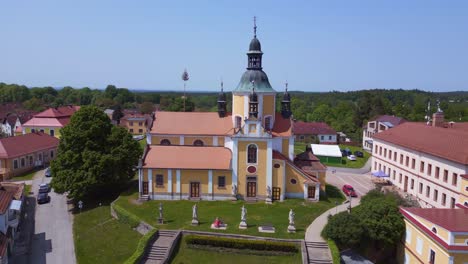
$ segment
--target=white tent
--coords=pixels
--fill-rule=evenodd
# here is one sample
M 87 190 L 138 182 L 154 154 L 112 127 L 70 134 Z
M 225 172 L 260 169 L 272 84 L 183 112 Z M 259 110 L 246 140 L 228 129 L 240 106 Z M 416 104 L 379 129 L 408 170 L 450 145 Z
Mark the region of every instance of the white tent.
M 329 145 L 315 144 L 311 144 L 312 151 L 315 156 L 319 156 L 336 157 L 342 157 L 342 154 L 338 145 Z

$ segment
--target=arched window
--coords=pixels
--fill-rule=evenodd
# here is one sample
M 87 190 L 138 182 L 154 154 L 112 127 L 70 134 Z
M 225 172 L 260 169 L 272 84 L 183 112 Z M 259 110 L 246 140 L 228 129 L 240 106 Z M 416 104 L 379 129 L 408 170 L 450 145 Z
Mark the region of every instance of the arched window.
M 195 146 L 203 146 L 204 144 L 202 140 L 195 140 L 193 144 Z
M 253 144 L 250 144 L 248 147 L 248 163 L 257 163 L 257 146 Z
M 267 130 L 271 130 L 271 116 L 266 116 L 264 119 L 264 128 Z
M 242 118 L 240 116 L 236 116 L 235 119 L 235 128 L 240 129 L 241 127 L 242 122 Z
M 171 145 L 171 142 L 167 139 L 163 139 L 162 141 L 161 139 L 160 145 Z
M 431 231 L 436 234 L 437 234 L 437 230 L 434 226 Z

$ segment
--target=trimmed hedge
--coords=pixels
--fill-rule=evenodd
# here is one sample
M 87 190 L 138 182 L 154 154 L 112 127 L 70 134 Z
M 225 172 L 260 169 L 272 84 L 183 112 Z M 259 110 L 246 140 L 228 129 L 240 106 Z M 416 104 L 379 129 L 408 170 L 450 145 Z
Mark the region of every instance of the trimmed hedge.
M 262 240 L 256 240 L 238 239 L 219 237 L 214 237 L 194 235 L 188 235 L 184 238 L 187 244 L 188 244 L 219 247 L 241 249 L 245 249 L 267 251 L 296 252 L 295 253 L 299 251 L 298 246 L 292 243 L 286 242 L 281 242 Z
M 327 240 L 328 246 L 329 246 L 333 261 L 333 264 L 340 264 L 340 252 L 336 244 L 333 240 L 329 239 Z
M 139 225 L 140 221 L 140 219 L 134 215 L 130 213 L 126 210 L 120 206 L 114 203 L 111 204 L 111 205 L 118 217 L 118 221 L 129 225 L 133 228 L 137 227 Z
M 140 239 L 137 247 L 135 251 L 124 263 L 125 264 L 138 264 L 143 256 L 144 255 L 147 244 L 153 239 L 157 232 L 157 229 L 152 229 Z

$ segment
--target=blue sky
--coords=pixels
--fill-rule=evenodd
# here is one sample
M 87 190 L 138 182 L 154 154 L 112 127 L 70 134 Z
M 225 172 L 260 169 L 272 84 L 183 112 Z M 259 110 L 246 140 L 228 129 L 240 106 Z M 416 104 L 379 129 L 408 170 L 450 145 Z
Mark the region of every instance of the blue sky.
M 263 66 L 274 88 L 279 91 L 284 89 L 284 83 L 287 78 L 291 90 L 318 91 L 340 91 L 381 88 L 421 89 L 431 91 L 468 90 L 468 1 L 433 1 L 429 0 L 399 1 L 177 1 L 63 1 L 14 1 L 0 0 L 0 82 L 24 84 L 30 86 L 64 86 L 102 88 L 109 84 L 132 89 L 165 90 L 183 90 L 181 75 L 186 67 L 190 76 L 188 90 L 218 90 L 222 78 L 227 91 L 234 89 L 246 67 L 247 58 L 245 54 L 252 36 L 252 16 L 258 16 L 258 34 L 264 54 Z

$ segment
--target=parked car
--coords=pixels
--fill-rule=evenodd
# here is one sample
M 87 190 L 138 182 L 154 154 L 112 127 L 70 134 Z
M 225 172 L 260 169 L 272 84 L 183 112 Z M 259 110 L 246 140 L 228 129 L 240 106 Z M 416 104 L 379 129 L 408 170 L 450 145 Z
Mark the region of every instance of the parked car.
M 350 185 L 347 184 L 342 187 L 342 191 L 344 192 L 346 196 L 357 197 L 357 195 L 354 189 L 351 185 Z
M 355 155 L 350 155 L 346 157 L 348 158 L 347 159 L 352 161 L 356 161 L 357 159 Z
M 50 192 L 50 188 L 49 184 L 45 183 L 43 183 L 39 185 L 39 193 L 46 193 Z
M 48 167 L 45 172 L 45 177 L 51 177 L 52 175 L 51 176 L 51 171 L 50 167 Z
M 352 155 L 352 152 L 348 149 L 341 149 L 342 157 L 346 157 L 347 156 Z
M 39 193 L 37 196 L 37 203 L 40 204 L 46 203 L 50 202 L 50 196 L 46 193 Z
M 360 158 L 364 157 L 364 153 L 360 151 L 355 151 L 354 154 L 356 157 L 362 157 Z

